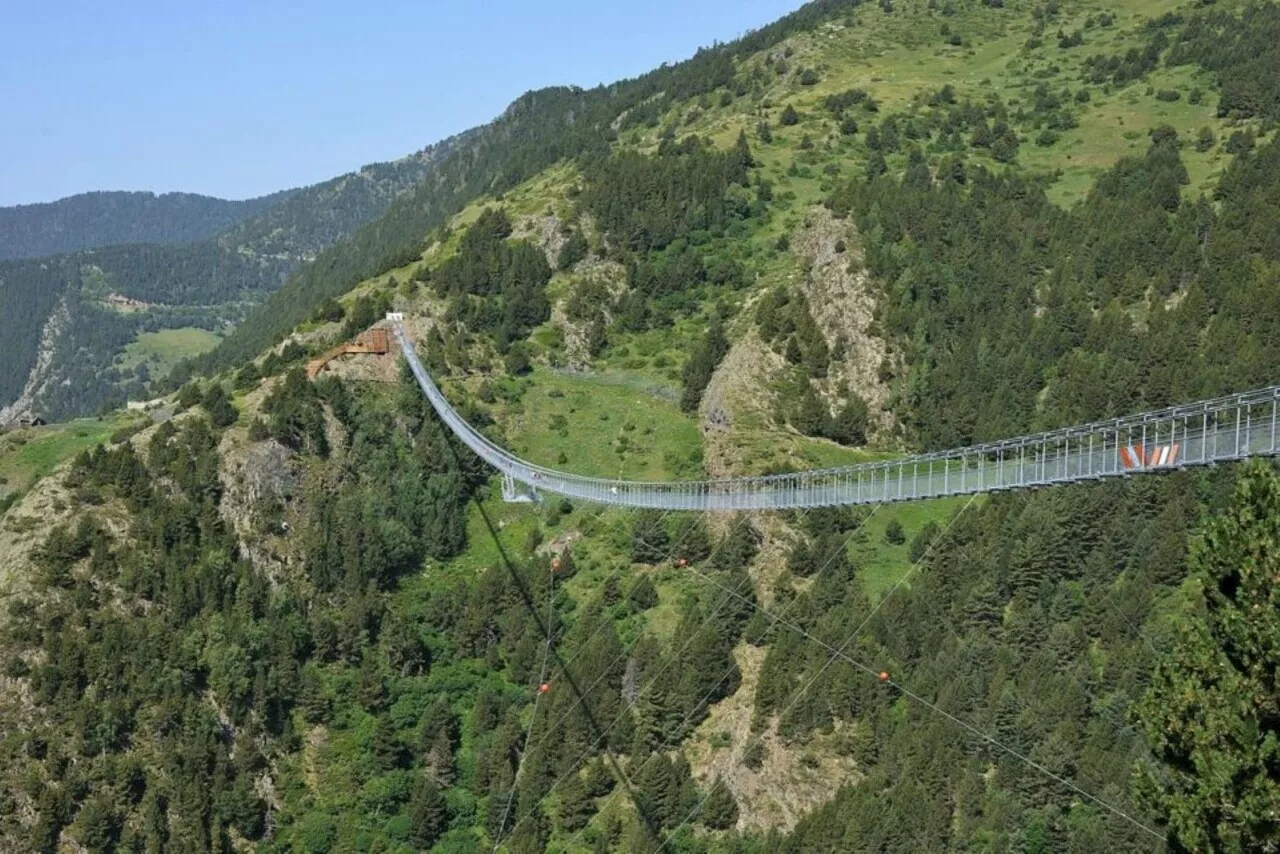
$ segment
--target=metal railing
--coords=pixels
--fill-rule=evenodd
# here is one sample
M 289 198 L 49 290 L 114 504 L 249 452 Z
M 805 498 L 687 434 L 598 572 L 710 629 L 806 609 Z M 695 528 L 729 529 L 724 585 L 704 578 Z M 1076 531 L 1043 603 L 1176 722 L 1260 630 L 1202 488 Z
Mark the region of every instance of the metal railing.
M 508 501 L 534 500 L 540 491 L 610 505 L 704 512 L 779 509 L 890 502 L 1008 490 L 1167 470 L 1277 454 L 1277 419 L 1280 414 L 1280 386 L 1005 440 L 886 461 L 775 475 L 699 481 L 646 482 L 579 476 L 540 466 L 513 456 L 478 432 L 457 413 L 427 374 L 396 315 L 387 315 L 391 328 L 422 390 L 441 419 L 468 447 L 502 474 L 503 494 Z

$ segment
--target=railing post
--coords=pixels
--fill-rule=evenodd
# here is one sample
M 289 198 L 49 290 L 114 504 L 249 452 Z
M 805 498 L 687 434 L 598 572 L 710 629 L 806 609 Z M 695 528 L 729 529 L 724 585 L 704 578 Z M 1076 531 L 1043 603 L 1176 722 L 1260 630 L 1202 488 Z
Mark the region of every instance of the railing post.
M 1235 450 L 1234 457 L 1239 460 L 1240 454 L 1240 435 L 1241 417 L 1239 400 L 1237 401 L 1236 410 L 1235 445 Z
M 1271 454 L 1275 455 L 1277 450 L 1276 446 L 1277 426 L 1277 410 L 1280 405 L 1280 392 L 1273 392 L 1272 400 L 1273 408 L 1271 421 L 1270 440 L 1270 445 L 1269 449 Z
M 1208 423 L 1208 405 L 1206 404 L 1203 410 L 1202 415 L 1201 458 L 1202 465 L 1208 461 L 1208 444 L 1209 440 Z M 1215 452 L 1216 450 L 1216 440 L 1215 442 Z
M 1251 428 L 1252 406 L 1247 404 L 1245 407 L 1245 421 L 1244 444 L 1244 456 L 1249 456 L 1251 449 Z

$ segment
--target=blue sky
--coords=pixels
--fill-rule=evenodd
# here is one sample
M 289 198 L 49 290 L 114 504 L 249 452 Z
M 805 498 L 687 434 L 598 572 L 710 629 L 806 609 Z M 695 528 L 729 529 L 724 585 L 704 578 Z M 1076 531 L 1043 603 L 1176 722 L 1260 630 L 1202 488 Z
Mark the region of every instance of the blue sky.
M 6 0 L 0 35 L 0 206 L 45 201 L 88 190 L 113 189 L 196 192 L 239 199 L 325 179 L 373 161 L 392 159 L 492 118 L 523 91 L 556 83 L 589 86 L 639 74 L 665 61 L 679 60 L 714 40 L 727 41 L 799 7 L 801 0 L 565 0 L 557 2 L 280 2 L 273 0 L 218 2 L 74 2 Z

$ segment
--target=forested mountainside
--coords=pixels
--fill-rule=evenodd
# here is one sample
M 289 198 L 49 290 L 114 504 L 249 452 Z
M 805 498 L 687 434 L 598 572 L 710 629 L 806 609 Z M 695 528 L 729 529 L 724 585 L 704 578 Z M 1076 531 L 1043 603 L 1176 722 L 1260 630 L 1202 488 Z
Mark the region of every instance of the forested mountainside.
M 0 260 L 33 258 L 126 243 L 182 244 L 207 239 L 230 225 L 259 213 L 281 202 L 291 191 L 286 191 L 243 201 L 232 201 L 188 193 L 118 192 L 83 193 L 47 203 L 0 207 Z
M 734 60 L 771 47 L 792 34 L 818 25 L 849 5 L 848 0 L 814 0 L 780 20 L 725 45 L 703 50 L 689 60 L 654 70 L 635 79 L 587 90 L 571 87 L 556 87 L 525 93 L 491 124 L 475 130 L 467 143 L 445 158 L 436 172 L 393 205 L 386 215 L 369 224 L 301 270 L 278 294 L 219 347 L 190 367 L 194 372 L 223 368 L 249 358 L 274 342 L 305 318 L 309 307 L 346 292 L 366 278 L 419 257 L 429 241 L 429 234 L 470 202 L 484 194 L 499 195 L 561 160 L 607 146 L 621 128 L 651 124 L 663 106 L 703 97 L 734 82 Z
M 0 261 L 0 364 L 7 368 L 0 380 L 0 425 L 30 411 L 55 420 L 84 415 L 151 395 L 151 388 L 179 359 L 212 346 L 283 282 L 288 273 L 386 210 L 398 194 L 420 182 L 463 135 L 393 162 L 370 165 L 326 182 L 241 203 L 240 213 L 213 226 L 212 213 L 201 222 L 183 213 L 168 196 L 150 197 L 145 194 L 88 194 L 54 204 L 54 210 L 32 219 L 25 208 L 0 209 L 0 219 L 15 211 L 16 238 L 57 216 L 88 246 L 114 235 L 126 237 L 120 244 L 30 260 Z M 67 203 L 102 196 L 116 202 L 108 213 L 121 222 L 113 233 L 92 227 L 92 217 L 111 206 Z M 157 217 L 156 206 L 164 207 L 168 231 L 148 222 Z M 154 199 L 152 206 L 123 203 L 136 195 Z
M 62 454 L 63 467 L 1 500 L 0 835 L 13 850 L 371 852 L 1243 851 L 1280 851 L 1280 551 L 1280 477 L 1273 462 L 1195 469 L 1027 492 L 867 507 L 715 516 L 612 510 L 560 501 L 506 505 L 491 474 L 444 430 L 395 354 L 343 356 L 309 381 L 304 362 L 398 310 L 435 378 L 472 423 L 524 458 L 588 475 L 650 479 L 730 476 L 867 461 L 1277 383 L 1280 279 L 1280 6 L 1265 4 L 899 3 L 815 3 L 762 39 L 704 51 L 576 149 L 584 125 L 532 96 L 476 138 L 492 158 L 472 189 L 422 187 L 288 282 L 293 314 L 249 321 L 173 395 L 174 419 L 126 425 L 93 450 L 35 429 L 0 447 L 0 477 L 32 456 Z M 521 174 L 486 133 L 514 133 Z M 448 157 L 440 174 L 472 174 Z

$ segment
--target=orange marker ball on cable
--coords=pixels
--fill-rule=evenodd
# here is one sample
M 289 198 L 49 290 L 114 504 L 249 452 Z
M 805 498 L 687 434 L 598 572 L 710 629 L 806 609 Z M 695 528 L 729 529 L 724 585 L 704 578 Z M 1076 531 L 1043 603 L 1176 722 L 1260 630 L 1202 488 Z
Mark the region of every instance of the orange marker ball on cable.
M 549 683 L 542 683 L 539 688 L 539 693 L 543 694 L 548 693 L 551 687 Z
M 889 672 L 885 671 L 881 671 L 878 675 L 879 680 L 881 683 L 885 683 L 889 682 L 890 678 Z

